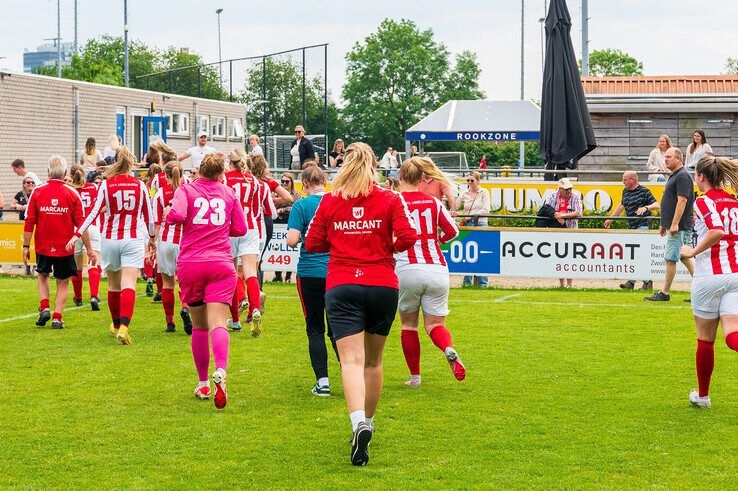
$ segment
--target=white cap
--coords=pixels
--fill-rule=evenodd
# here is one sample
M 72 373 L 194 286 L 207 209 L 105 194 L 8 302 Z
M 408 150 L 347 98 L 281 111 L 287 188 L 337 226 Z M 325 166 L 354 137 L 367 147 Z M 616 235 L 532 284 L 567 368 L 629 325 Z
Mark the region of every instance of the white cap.
M 563 178 L 558 181 L 558 187 L 562 189 L 572 189 L 573 185 L 569 178 Z
M 199 138 L 203 136 L 207 137 L 208 135 L 207 131 L 201 130 L 197 133 L 197 138 Z

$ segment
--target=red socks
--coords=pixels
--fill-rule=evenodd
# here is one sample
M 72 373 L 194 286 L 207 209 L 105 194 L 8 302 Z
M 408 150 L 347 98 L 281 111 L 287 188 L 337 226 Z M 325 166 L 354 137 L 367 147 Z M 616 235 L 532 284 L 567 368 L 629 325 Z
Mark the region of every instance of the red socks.
M 246 284 L 247 292 L 249 303 L 249 315 L 251 315 L 255 309 L 260 309 L 260 293 L 261 293 L 257 277 L 251 277 L 246 280 Z
M 434 344 L 443 352 L 445 353 L 446 348 L 452 346 L 452 341 L 450 332 L 443 326 L 438 326 L 431 330 L 429 335 Z
M 738 351 L 738 332 L 733 332 L 727 336 L 725 340 L 727 345 L 731 350 Z
M 147 280 L 148 279 L 153 278 L 154 275 L 153 270 L 153 266 L 150 260 L 149 259 L 145 259 L 144 264 L 144 274 Z
M 91 297 L 99 297 L 99 286 L 101 275 L 101 270 L 100 266 L 96 266 L 96 267 L 88 269 L 88 277 Z M 80 283 L 81 285 L 81 278 Z
M 711 376 L 714 368 L 714 344 L 706 341 L 698 340 L 696 354 L 696 369 L 698 381 L 699 393 L 699 397 L 704 397 L 709 395 L 709 389 Z
M 238 292 L 236 291 L 233 296 L 229 308 L 232 322 L 236 323 L 240 321 L 239 306 Z
M 135 303 L 135 298 L 136 294 L 135 289 L 123 289 L 120 294 L 120 324 L 128 326 L 130 323 L 133 314 Z
M 163 279 L 161 274 L 157 272 L 155 276 L 155 281 L 158 294 L 159 293 L 163 293 Z
M 62 321 L 62 313 L 60 312 L 53 312 L 52 316 L 52 320 L 55 320 Z
M 407 364 L 410 371 L 411 375 L 420 375 L 420 356 L 421 348 L 419 338 L 418 330 L 409 330 L 403 329 L 401 332 L 401 342 L 404 355 Z
M 242 300 L 246 298 L 246 285 L 243 278 L 240 276 L 238 276 L 235 293 L 237 304 Z
M 77 272 L 77 276 L 72 276 L 71 281 L 73 286 L 74 298 L 76 300 L 82 300 L 82 285 L 83 279 L 82 274 L 82 270 L 78 269 Z
M 117 328 L 120 326 L 121 296 L 121 291 L 112 291 L 108 290 L 108 305 L 114 327 Z
M 170 288 L 165 288 L 161 290 L 162 296 L 162 303 L 165 315 L 166 321 L 169 324 L 174 323 L 174 308 L 175 304 L 174 299 L 174 290 Z
M 49 299 L 47 298 L 45 299 L 41 299 L 40 302 L 40 306 L 39 311 L 41 311 L 46 310 L 50 308 Z

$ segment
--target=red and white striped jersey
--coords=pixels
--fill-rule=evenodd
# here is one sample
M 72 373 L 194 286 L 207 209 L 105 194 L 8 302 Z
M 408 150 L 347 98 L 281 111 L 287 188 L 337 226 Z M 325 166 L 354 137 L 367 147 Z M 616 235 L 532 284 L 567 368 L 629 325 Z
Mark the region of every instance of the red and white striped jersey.
M 409 249 L 395 255 L 397 272 L 412 265 L 437 265 L 446 267 L 446 262 L 439 245 L 454 239 L 459 233 L 457 226 L 447 210 L 439 200 L 425 193 L 418 191 L 402 192 L 414 225 L 419 237 Z
M 166 178 L 166 174 L 163 170 L 154 176 L 149 182 L 148 187 L 153 190 L 157 190 L 163 186 L 167 183 Z
M 84 186 L 80 188 L 76 188 L 81 200 L 83 205 L 84 213 L 85 217 L 91 213 L 93 209 L 99 190 L 98 186 L 93 183 L 87 182 Z M 100 218 L 95 221 L 94 225 L 100 226 L 101 222 Z
M 706 235 L 709 230 L 722 230 L 725 234 L 718 243 L 695 257 L 695 263 L 694 276 L 699 276 L 738 273 L 738 199 L 723 189 L 711 189 L 696 199 L 694 208 L 695 220 L 695 229 L 698 235 L 698 243 Z
M 153 207 L 154 217 L 154 224 L 160 226 L 159 237 L 160 241 L 173 244 L 179 244 L 182 236 L 182 231 L 183 223 L 178 223 L 171 225 L 164 220 L 164 209 L 171 205 L 175 190 L 170 184 L 166 183 L 158 189 L 154 197 L 154 203 Z
M 228 187 L 235 190 L 234 186 L 239 183 L 245 182 L 245 176 L 241 171 L 237 170 L 232 170 L 225 173 L 221 176 L 221 182 Z
M 243 209 L 248 230 L 254 229 L 258 229 L 260 233 L 260 238 L 262 235 L 261 222 L 263 221 L 264 207 L 264 199 L 270 195 L 268 185 L 250 174 L 246 174 L 242 182 L 235 182 L 231 187 L 234 191 L 237 199 Z
M 153 216 L 148 189 L 144 183 L 128 174 L 120 174 L 102 182 L 92 212 L 86 218 L 82 226 L 75 232 L 77 236 L 81 235 L 97 217 L 104 204 L 106 208 L 101 229 L 102 236 L 107 239 L 126 239 L 139 238 L 141 234 L 139 226 L 147 227 L 149 236 L 154 236 Z

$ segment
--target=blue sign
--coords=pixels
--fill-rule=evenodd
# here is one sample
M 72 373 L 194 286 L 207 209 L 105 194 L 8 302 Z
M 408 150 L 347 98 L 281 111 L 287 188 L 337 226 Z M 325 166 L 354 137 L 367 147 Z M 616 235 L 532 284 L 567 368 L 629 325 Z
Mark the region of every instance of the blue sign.
M 540 139 L 540 131 L 485 131 L 441 132 L 415 132 L 405 132 L 405 139 L 411 141 L 536 141 Z
M 462 231 L 458 237 L 444 246 L 443 251 L 450 273 L 479 274 L 500 274 L 500 231 L 471 231 Z

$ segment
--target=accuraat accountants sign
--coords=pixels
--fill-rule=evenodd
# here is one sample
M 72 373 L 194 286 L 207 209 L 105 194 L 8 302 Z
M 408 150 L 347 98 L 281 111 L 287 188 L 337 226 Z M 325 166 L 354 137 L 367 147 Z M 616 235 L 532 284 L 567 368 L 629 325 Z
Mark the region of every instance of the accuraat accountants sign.
M 442 248 L 452 274 L 477 274 L 519 277 L 599 279 L 658 279 L 664 276 L 664 251 L 665 239 L 654 232 L 606 232 L 602 231 L 584 232 L 555 229 L 498 229 L 462 229 L 459 237 Z M 682 266 L 678 272 L 678 279 L 689 280 L 688 272 Z

